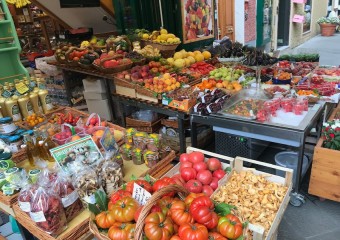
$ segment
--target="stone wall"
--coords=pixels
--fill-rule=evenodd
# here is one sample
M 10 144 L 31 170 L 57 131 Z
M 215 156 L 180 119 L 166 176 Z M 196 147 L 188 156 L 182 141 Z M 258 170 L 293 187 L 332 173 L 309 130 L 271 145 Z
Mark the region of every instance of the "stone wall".
M 292 23 L 291 21 L 290 28 L 290 47 L 292 48 L 297 46 L 301 44 L 320 33 L 320 29 L 318 24 L 316 23 L 319 18 L 327 15 L 327 12 L 328 0 L 312 0 L 312 4 L 311 25 L 311 29 L 309 32 L 303 33 L 303 24 L 299 23 Z M 300 14 L 304 13 L 304 4 L 296 4 L 292 3 L 291 6 L 291 18 L 296 14 Z

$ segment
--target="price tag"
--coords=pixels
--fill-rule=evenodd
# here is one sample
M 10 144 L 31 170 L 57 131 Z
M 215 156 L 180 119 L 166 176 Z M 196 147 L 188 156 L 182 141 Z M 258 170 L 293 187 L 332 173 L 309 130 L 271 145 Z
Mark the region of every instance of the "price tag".
M 24 202 L 18 201 L 19 207 L 20 207 L 22 211 L 26 212 L 30 212 L 31 210 L 30 202 Z
M 74 203 L 79 197 L 77 191 L 74 191 L 68 195 L 64 198 L 61 199 L 63 204 L 64 208 L 66 208 Z
M 41 211 L 37 212 L 30 212 L 30 216 L 33 221 L 37 223 L 41 222 L 45 222 L 46 220 L 44 213 Z
M 118 146 L 115 140 L 114 135 L 115 134 L 112 134 L 109 128 L 106 128 L 106 129 L 101 139 L 100 138 L 100 142 L 102 146 L 106 152 L 111 151 L 117 151 L 118 147 Z
M 27 92 L 28 90 L 29 92 L 29 89 L 26 84 L 25 84 L 21 82 L 16 84 L 15 83 L 16 90 L 21 94 L 23 94 Z
M 134 182 L 134 187 L 132 196 L 139 204 L 144 205 L 148 202 L 147 201 L 151 198 L 151 194 L 143 188 L 137 184 L 135 183 Z

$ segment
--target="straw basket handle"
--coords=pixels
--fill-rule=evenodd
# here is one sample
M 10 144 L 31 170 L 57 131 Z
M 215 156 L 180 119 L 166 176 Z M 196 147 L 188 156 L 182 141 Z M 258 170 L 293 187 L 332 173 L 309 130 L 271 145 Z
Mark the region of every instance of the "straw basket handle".
M 152 196 L 148 201 L 146 205 L 143 208 L 137 221 L 135 231 L 134 240 L 143 240 L 143 232 L 144 224 L 145 220 L 154 204 L 156 204 L 158 200 L 160 200 L 164 195 L 169 193 L 174 192 L 187 196 L 190 192 L 182 186 L 175 184 L 174 184 L 163 188 L 158 191 L 152 195 Z

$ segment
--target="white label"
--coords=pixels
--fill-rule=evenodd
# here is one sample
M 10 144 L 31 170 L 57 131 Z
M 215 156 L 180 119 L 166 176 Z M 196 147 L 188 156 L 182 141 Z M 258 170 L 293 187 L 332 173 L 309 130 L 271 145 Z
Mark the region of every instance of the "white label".
M 24 202 L 18 201 L 19 207 L 20 207 L 22 211 L 26 212 L 30 212 L 31 210 L 30 202 Z
M 18 146 L 14 143 L 9 145 L 9 150 L 10 148 L 11 152 L 15 152 L 15 153 L 19 151 Z
M 68 195 L 60 200 L 62 200 L 62 203 L 64 207 L 65 208 L 73 204 L 79 197 L 77 191 L 74 191 Z
M 43 212 L 41 211 L 37 212 L 30 212 L 30 216 L 33 221 L 38 223 L 39 222 L 45 222 L 46 220 L 46 219 Z
M 151 194 L 143 188 L 137 184 L 135 183 L 134 182 L 134 187 L 132 197 L 141 205 L 145 205 L 150 198 L 151 198 Z
M 10 133 L 17 129 L 17 127 L 13 122 L 12 124 L 4 125 L 0 126 L 0 129 L 5 133 Z

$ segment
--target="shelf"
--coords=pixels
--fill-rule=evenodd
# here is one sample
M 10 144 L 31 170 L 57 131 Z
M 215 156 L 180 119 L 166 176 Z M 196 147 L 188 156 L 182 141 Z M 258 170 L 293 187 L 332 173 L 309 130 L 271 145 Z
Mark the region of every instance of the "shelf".
M 10 47 L 8 48 L 0 49 L 0 53 L 3 52 L 14 51 L 19 49 L 16 47 Z

